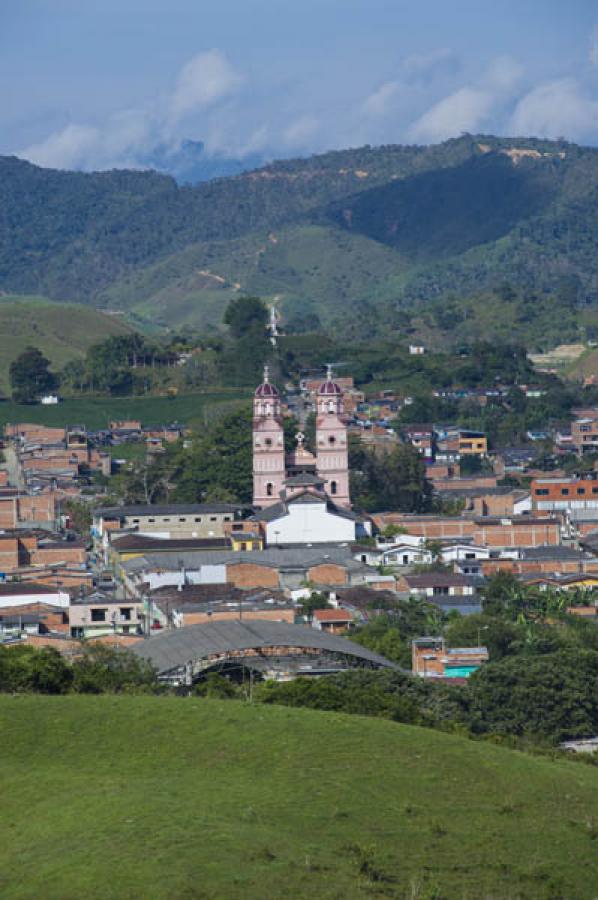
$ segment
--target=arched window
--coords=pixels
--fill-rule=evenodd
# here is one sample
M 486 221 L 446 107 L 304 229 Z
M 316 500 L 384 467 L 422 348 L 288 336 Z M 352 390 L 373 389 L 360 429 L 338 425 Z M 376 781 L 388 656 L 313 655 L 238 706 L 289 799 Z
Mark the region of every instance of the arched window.
M 331 493 L 332 495 L 336 495 L 337 493 L 337 483 L 336 481 L 332 481 L 331 484 Z
M 335 412 L 335 406 L 334 401 L 330 400 L 329 402 L 328 400 L 328 413 L 330 414 Z
M 273 494 L 273 484 L 269 481 L 266 486 L 266 492 L 267 496 L 272 496 Z
M 272 439 L 270 438 L 266 438 L 265 441 L 265 445 L 269 447 L 272 445 Z
M 329 438 L 329 443 L 331 446 L 335 444 L 336 440 L 336 438 L 335 437 L 331 435 Z

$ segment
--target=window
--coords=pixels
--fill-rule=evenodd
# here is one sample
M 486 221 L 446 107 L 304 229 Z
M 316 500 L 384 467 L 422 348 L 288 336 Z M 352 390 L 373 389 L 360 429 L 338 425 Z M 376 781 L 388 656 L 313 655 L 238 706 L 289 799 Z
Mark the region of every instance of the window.
M 243 530 L 243 524 L 241 523 L 236 523 L 232 525 L 232 531 L 237 532 L 242 532 Z
M 179 522 L 183 523 L 187 521 L 186 517 L 180 517 L 179 520 Z
M 163 517 L 162 521 L 165 522 L 170 522 L 170 518 L 168 517 Z
M 106 622 L 106 609 L 91 609 L 91 622 Z
M 223 517 L 223 521 L 229 522 L 230 520 L 231 522 L 231 517 L 230 515 L 226 515 Z
M 586 493 L 585 488 L 577 488 L 577 494 L 579 495 L 583 495 Z
M 269 482 L 266 486 L 266 492 L 267 496 L 272 496 L 273 494 L 273 484 Z
M 361 557 L 361 562 L 363 563 L 367 563 L 367 558 L 366 554 L 362 554 Z
M 240 547 L 241 551 L 246 551 L 247 549 L 247 543 L 245 542 L 241 542 Z
M 139 524 L 139 518 L 135 518 L 132 520 L 134 524 Z
M 467 552 L 465 554 L 465 559 L 474 559 L 476 558 L 475 553 Z
M 329 443 L 331 446 L 335 444 L 336 440 L 336 438 L 335 437 L 331 435 L 329 438 Z
M 331 493 L 332 495 L 336 495 L 337 493 L 337 483 L 336 481 L 332 481 L 331 484 Z
M 561 495 L 566 496 L 570 495 L 569 494 L 569 489 L 567 488 L 562 488 L 561 491 Z
M 448 586 L 437 586 L 433 587 L 433 594 L 436 595 L 447 595 L 449 594 L 449 590 Z
M 265 445 L 269 447 L 272 446 L 272 439 L 270 438 L 266 438 L 265 441 Z
M 131 619 L 131 615 L 132 609 L 128 607 L 124 608 L 120 608 L 120 615 L 121 619 L 128 621 L 132 620 Z
M 535 493 L 537 497 L 538 496 L 546 496 L 550 493 L 548 489 L 536 489 Z
M 195 517 L 194 521 L 197 523 L 201 523 L 202 520 L 201 517 Z
M 409 558 L 407 554 L 403 554 L 402 559 L 403 566 L 404 565 L 408 565 L 409 563 Z
M 155 518 L 149 518 L 148 521 L 149 523 L 153 523 L 155 522 Z
M 598 488 L 597 486 L 593 486 L 592 489 L 592 494 L 598 494 Z

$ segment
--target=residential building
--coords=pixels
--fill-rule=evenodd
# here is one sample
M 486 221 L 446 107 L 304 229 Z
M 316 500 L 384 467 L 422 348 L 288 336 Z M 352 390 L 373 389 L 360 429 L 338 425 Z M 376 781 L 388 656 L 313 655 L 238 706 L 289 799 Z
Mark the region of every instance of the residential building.
M 453 648 L 447 647 L 445 640 L 441 637 L 426 637 L 412 640 L 412 674 L 427 678 L 460 679 L 467 678 L 488 660 L 488 651 L 485 646 Z

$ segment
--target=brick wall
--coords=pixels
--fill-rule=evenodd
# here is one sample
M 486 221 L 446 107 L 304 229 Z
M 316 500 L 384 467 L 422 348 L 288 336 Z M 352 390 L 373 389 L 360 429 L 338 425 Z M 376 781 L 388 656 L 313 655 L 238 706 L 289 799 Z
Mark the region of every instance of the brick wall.
M 318 584 L 326 584 L 330 585 L 345 584 L 349 581 L 346 568 L 342 566 L 333 564 L 321 564 L 311 567 L 308 571 L 308 579 Z
M 221 611 L 215 611 L 209 614 L 206 612 L 191 612 L 183 614 L 183 625 L 203 624 L 216 621 L 226 621 L 239 620 L 239 610 L 223 610 Z M 294 623 L 295 615 L 294 610 L 290 609 L 278 609 L 274 608 L 266 610 L 252 610 L 254 611 L 243 610 L 242 615 L 242 621 L 260 620 L 273 621 L 283 621 L 292 624 Z
M 234 563 L 226 565 L 227 577 L 227 582 L 241 588 L 266 587 L 275 588 L 279 588 L 279 574 L 277 569 L 250 563 Z
M 517 522 L 513 521 L 509 524 L 485 524 L 478 519 L 473 534 L 474 543 L 490 547 L 535 547 L 545 545 L 560 545 L 560 531 L 558 523 L 552 519 L 547 519 L 542 522 L 537 519 L 533 519 L 528 522 Z
M 83 564 L 86 559 L 86 552 L 84 548 L 70 547 L 68 543 L 64 543 L 57 547 L 48 548 L 38 547 L 30 552 L 30 563 L 33 565 L 46 565 L 56 563 L 62 561 L 69 563 Z
M 11 572 L 18 568 L 19 564 L 19 551 L 18 540 L 15 538 L 0 538 L 0 572 Z

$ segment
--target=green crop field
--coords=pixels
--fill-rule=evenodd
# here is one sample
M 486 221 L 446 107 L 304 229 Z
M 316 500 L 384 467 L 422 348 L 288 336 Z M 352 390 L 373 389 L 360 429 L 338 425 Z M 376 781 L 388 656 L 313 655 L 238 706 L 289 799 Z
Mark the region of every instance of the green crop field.
M 598 769 L 567 761 L 555 762 L 433 731 L 355 716 L 202 699 L 70 695 L 66 697 L 0 696 L 1 759 L 0 776 L 0 897 L 54 900 L 220 898 L 226 900 L 383 897 L 469 899 L 596 898 L 598 881 Z
M 249 393 L 239 389 L 223 390 L 170 397 L 137 397 L 115 398 L 99 396 L 66 399 L 56 406 L 24 405 L 7 402 L 0 402 L 0 429 L 7 423 L 30 422 L 48 425 L 82 424 L 91 429 L 106 428 L 110 420 L 139 419 L 144 424 L 163 424 L 175 422 L 196 426 L 208 421 L 210 417 L 234 410 Z
M 111 336 L 128 333 L 132 329 L 120 318 L 108 316 L 86 306 L 53 302 L 40 297 L 5 295 L 0 297 L 0 392 L 9 390 L 8 373 L 11 362 L 29 345 L 35 346 L 47 356 L 54 368 L 59 368 L 72 359 L 83 356 L 88 347 Z

